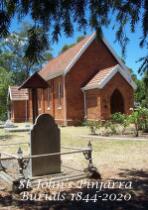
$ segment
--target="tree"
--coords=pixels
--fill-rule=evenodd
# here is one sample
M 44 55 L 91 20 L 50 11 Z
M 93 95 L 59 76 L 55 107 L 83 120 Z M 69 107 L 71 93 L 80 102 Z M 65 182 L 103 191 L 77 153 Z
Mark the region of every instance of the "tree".
M 141 61 L 141 65 L 138 71 L 140 74 L 145 74 L 143 73 L 148 72 L 148 54 L 147 56 L 141 57 L 139 60 L 140 63 Z
M 142 130 L 147 132 L 148 130 L 148 110 L 147 108 L 137 107 L 138 108 L 134 109 L 131 115 L 129 115 L 129 122 L 133 124 L 134 124 L 135 128 L 135 136 L 138 137 L 139 135 L 139 131 Z
M 137 85 L 137 88 L 135 94 L 135 101 L 143 107 L 147 107 L 148 109 L 148 72 L 145 72 L 145 73 L 142 79 L 140 80 L 136 79 L 135 81 Z
M 12 72 L 7 71 L 7 70 L 1 67 L 0 68 L 0 120 L 5 120 L 7 116 L 7 103 L 8 87 L 9 85 L 13 85 L 12 76 Z
M 87 26 L 90 26 L 91 28 L 96 30 L 98 35 L 101 35 L 102 26 L 109 26 L 112 15 L 114 15 L 116 22 L 116 39 L 121 43 L 123 54 L 129 39 L 127 36 L 125 28 L 129 23 L 131 30 L 131 32 L 135 32 L 135 29 L 139 28 L 139 23 L 141 26 L 141 30 L 142 34 L 141 39 L 139 45 L 147 47 L 148 43 L 147 39 L 148 35 L 148 1 L 146 0 L 102 0 L 72 0 L 68 1 L 62 0 L 48 0 L 44 1 L 38 0 L 21 1 L 17 0 L 1 0 L 0 5 L 0 37 L 8 36 L 9 31 L 9 27 L 12 20 L 14 16 L 18 16 L 21 21 L 25 15 L 30 15 L 31 18 L 34 24 L 28 31 L 28 46 L 26 49 L 25 57 L 29 59 L 33 63 L 37 61 L 40 57 L 42 51 L 47 50 L 48 43 L 48 33 L 49 31 L 53 40 L 58 40 L 60 35 L 63 30 L 67 36 L 71 36 L 74 31 L 75 25 L 77 25 L 78 29 L 85 31 Z M 147 56 L 145 56 L 143 62 L 145 63 Z M 145 68 L 142 70 L 147 71 L 147 64 Z
M 27 45 L 26 28 L 24 27 L 22 28 L 24 29 L 17 33 L 13 33 L 9 35 L 5 38 L 1 39 L 0 48 L 0 119 L 6 119 L 7 105 L 7 101 L 8 89 L 9 85 L 19 85 L 32 73 L 36 71 L 40 70 L 41 67 L 43 63 L 50 59 L 51 59 L 52 55 L 49 51 L 42 52 L 42 57 L 35 63 L 30 62 L 30 60 L 24 58 L 25 52 L 24 52 L 27 47 Z
M 33 63 L 28 59 L 24 57 L 26 48 L 27 48 L 27 29 L 31 26 L 26 24 L 25 26 L 24 24 L 20 32 L 15 33 L 11 33 L 11 34 L 6 37 L 8 38 L 3 38 L 0 44 L 0 66 L 8 70 L 13 72 L 13 79 L 15 80 L 15 84 L 20 84 L 32 73 L 41 69 L 43 63 L 52 58 L 50 51 L 48 51 L 42 52 L 42 57 L 39 58 L 41 59 Z
M 84 36 L 79 36 L 76 41 L 76 43 L 70 44 L 69 45 L 65 44 L 62 48 L 60 52 L 60 54 L 64 52 L 68 49 L 72 47 L 83 39 L 84 39 Z
M 77 39 L 76 43 L 77 43 L 84 39 L 84 36 L 79 36 Z
M 60 54 L 64 52 L 73 46 L 75 45 L 73 44 L 69 45 L 65 44 L 62 48 L 60 52 Z
M 144 106 L 148 108 L 148 71 L 146 72 L 145 73 L 143 79 L 144 86 L 145 94 L 145 99 L 143 103 Z

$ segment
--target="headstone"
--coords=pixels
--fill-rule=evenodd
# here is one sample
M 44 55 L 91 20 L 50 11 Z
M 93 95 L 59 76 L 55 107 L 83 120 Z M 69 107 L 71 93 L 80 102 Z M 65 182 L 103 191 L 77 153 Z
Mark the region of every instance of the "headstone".
M 53 117 L 48 114 L 42 114 L 40 115 L 39 115 L 31 131 L 30 148 L 31 152 L 29 153 L 32 155 L 48 154 L 55 153 L 59 153 L 60 151 L 60 131 L 53 118 Z M 32 157 L 30 166 L 31 168 L 31 176 L 37 176 L 51 174 L 57 173 L 61 172 L 61 167 L 60 154 L 53 156 L 41 157 L 33 158 Z
M 12 121 L 8 119 L 5 123 L 4 126 L 6 128 L 13 128 L 17 127 L 17 125 L 16 127 Z

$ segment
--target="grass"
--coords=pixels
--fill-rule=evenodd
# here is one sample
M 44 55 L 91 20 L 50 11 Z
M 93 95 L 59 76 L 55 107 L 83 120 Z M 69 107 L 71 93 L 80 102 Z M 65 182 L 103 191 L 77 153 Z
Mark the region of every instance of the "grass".
M 121 171 L 126 170 L 148 170 L 148 141 L 136 141 L 132 140 L 128 141 L 120 140 L 98 140 L 97 139 L 90 141 L 92 142 L 93 150 L 93 157 L 94 163 L 97 167 L 104 178 L 111 178 L 118 177 Z M 90 134 L 88 128 L 84 127 L 65 127 L 67 128 L 62 128 L 61 132 L 62 138 L 62 144 L 72 146 L 84 147 L 87 146 L 88 139 L 83 139 L 78 136 L 82 135 L 86 135 Z
M 129 140 L 131 141 L 123 140 L 98 140 L 96 139 L 91 141 L 93 148 L 93 158 L 94 164 L 98 169 L 104 179 L 109 179 L 117 177 L 119 178 L 121 172 L 127 170 L 148 171 L 148 141 L 140 141 Z M 89 130 L 85 127 L 64 127 L 60 128 L 61 132 L 61 146 L 77 147 L 82 148 L 87 147 L 88 140 L 79 136 L 84 135 L 89 135 Z M 29 141 L 29 132 L 18 132 L 16 133 L 8 133 L 5 141 L 1 140 L 0 143 L 0 151 L 3 151 L 16 154 L 20 142 L 25 142 Z M 71 166 L 78 169 L 83 169 L 88 165 L 84 158 L 83 154 L 75 154 L 71 155 L 63 156 L 62 160 L 65 165 Z M 23 149 L 24 153 L 28 153 L 28 145 L 21 145 L 22 150 Z M 18 145 L 6 147 L 1 146 L 9 143 L 17 143 Z M 5 136 L 6 134 L 3 129 L 0 129 L 0 136 Z

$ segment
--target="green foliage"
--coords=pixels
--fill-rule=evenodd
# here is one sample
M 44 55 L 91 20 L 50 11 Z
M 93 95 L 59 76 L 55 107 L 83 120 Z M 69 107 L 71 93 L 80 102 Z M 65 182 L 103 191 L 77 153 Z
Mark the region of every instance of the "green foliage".
M 49 51 L 46 50 L 43 54 L 43 51 L 40 56 L 42 56 L 42 60 L 40 60 L 40 63 L 31 63 L 30 60 L 24 59 L 25 54 L 25 50 L 27 47 L 27 31 L 30 27 L 30 25 L 26 24 L 20 32 L 16 33 L 8 34 L 10 35 L 5 38 L 1 39 L 0 46 L 0 119 L 2 119 L 6 118 L 7 106 L 8 85 L 19 85 L 32 73 L 40 69 L 43 63 L 52 57 Z M 36 46 L 38 46 L 37 43 Z
M 48 36 L 46 32 L 44 30 L 44 34 L 42 31 L 43 30 L 42 28 L 38 26 L 38 27 L 33 26 L 33 27 L 28 30 L 28 44 L 25 50 L 25 54 L 24 57 L 25 61 L 26 61 L 32 65 L 38 63 L 39 63 L 44 59 L 43 54 L 43 52 L 47 51 L 49 48 L 48 40 L 47 36 Z M 33 52 L 35 53 L 32 53 Z
M 140 80 L 136 80 L 137 88 L 136 92 L 135 93 L 135 101 L 143 107 L 147 107 L 148 109 L 148 72 L 145 72 L 145 73 L 142 79 Z
M 79 42 L 84 39 L 84 36 L 80 36 L 79 38 L 78 36 L 76 43 L 70 44 L 69 45 L 65 44 L 62 48 L 60 52 L 60 54 L 64 52 L 68 49 L 72 47 Z
M 124 122 L 125 116 L 125 115 L 119 112 L 118 113 L 112 114 L 112 121 L 116 123 L 122 124 Z
M 64 52 L 73 46 L 74 46 L 74 44 L 70 44 L 70 45 L 65 44 L 62 48 L 60 52 L 60 54 Z
M 76 43 L 80 42 L 81 41 L 86 37 L 84 36 L 79 36 L 77 39 Z
M 6 119 L 7 115 L 7 101 L 8 89 L 9 85 L 13 84 L 12 81 L 12 72 L 10 72 L 5 69 L 1 67 L 0 68 L 0 120 L 2 120 L 2 121 Z
M 85 121 L 83 124 L 83 125 L 88 127 L 90 130 L 91 135 L 96 135 L 96 131 L 100 129 L 101 128 L 105 128 L 106 132 L 105 130 L 105 135 L 110 135 L 117 134 L 116 125 L 109 120 L 103 121 L 97 120 L 99 121 L 92 121 L 88 120 L 90 121 Z
M 112 135 L 117 134 L 117 129 L 116 131 L 117 126 L 110 120 L 106 120 L 104 124 L 104 126 L 106 130 L 106 135 Z
M 137 88 L 135 94 L 135 101 L 141 104 L 145 98 L 145 89 L 144 85 L 143 80 L 139 80 L 135 83 L 137 84 Z
M 92 135 L 96 135 L 97 128 L 98 130 L 101 126 L 101 122 L 99 121 L 85 121 L 85 125 L 89 128 Z
M 49 50 L 41 49 L 39 50 L 41 50 L 38 54 L 38 58 L 36 61 L 27 57 L 25 57 L 25 53 L 27 49 L 29 55 L 29 49 L 27 44 L 28 42 L 27 34 L 28 36 L 27 30 L 29 30 L 32 26 L 26 23 L 22 25 L 22 27 L 20 31 L 16 33 L 12 33 L 6 38 L 1 40 L 0 47 L 0 55 L 1 53 L 0 60 L 0 66 L 10 71 L 16 72 L 15 76 L 17 76 L 16 80 L 16 84 L 20 84 L 32 73 L 41 69 L 43 63 L 50 59 L 51 59 L 52 56 Z M 35 46 L 34 47 L 38 48 L 37 52 L 39 49 L 39 44 L 40 46 L 39 40 L 44 38 L 42 37 L 38 37 L 38 40 L 34 39 L 29 43 Z M 31 31 L 28 32 L 30 32 L 30 36 L 35 36 Z M 40 34 L 40 30 L 35 33 Z M 20 80 L 18 83 L 19 77 L 20 75 Z M 44 44 L 47 46 L 48 44 L 49 43 Z
M 127 127 L 131 124 L 133 124 L 135 128 L 135 136 L 138 137 L 139 135 L 139 131 L 141 130 L 144 132 L 148 132 L 148 108 L 140 107 L 139 107 L 134 110 L 131 111 L 133 112 L 129 115 L 118 113 L 113 114 L 111 120 L 101 121 L 86 121 L 84 125 L 86 125 L 90 130 L 92 135 L 95 135 L 97 130 L 97 129 L 104 128 L 105 128 L 105 135 L 111 135 L 118 134 L 118 125 L 122 126 L 122 134 L 124 134 Z
M 139 135 L 139 130 L 143 129 L 141 130 L 145 131 L 148 130 L 148 110 L 147 108 L 139 107 L 135 109 L 129 117 L 129 119 L 130 123 L 134 124 L 135 128 L 135 136 L 138 137 Z
M 144 47 L 145 45 L 147 48 L 148 23 L 148 5 L 147 0 L 125 1 L 126 0 L 110 1 L 106 0 L 102 1 L 98 0 L 93 1 L 91 0 L 83 0 L 67 1 L 55 0 L 37 1 L 31 0 L 27 1 L 18 1 L 14 0 L 10 1 L 6 1 L 2 0 L 0 3 L 0 38 L 8 35 L 9 31 L 9 27 L 12 21 L 14 16 L 19 18 L 21 20 L 28 15 L 31 17 L 33 24 L 32 28 L 28 30 L 28 43 L 26 51 L 26 58 L 30 59 L 31 63 L 36 60 L 40 57 L 41 51 L 46 49 L 48 41 L 48 31 L 50 36 L 54 41 L 58 40 L 63 31 L 67 36 L 71 36 L 75 31 L 75 27 L 77 27 L 79 31 L 85 32 L 88 26 L 97 31 L 101 36 L 102 27 L 107 27 L 110 23 L 113 14 L 116 21 L 113 27 L 116 31 L 116 40 L 121 44 L 123 54 L 129 39 L 127 33 L 126 26 L 129 25 L 132 33 L 134 33 L 140 22 L 142 36 L 140 38 L 140 45 Z M 145 64 L 147 60 L 147 56 L 146 56 L 142 65 L 144 71 L 146 71 Z M 42 32 L 38 34 L 38 28 Z
M 126 129 L 129 125 L 130 124 L 129 117 L 128 115 L 120 113 L 116 113 L 112 115 L 112 121 L 115 123 L 119 123 L 122 127 L 122 134 L 124 134 Z
M 138 71 L 141 75 L 145 73 L 148 73 L 148 55 L 146 56 L 141 57 L 138 61 L 141 62 L 140 69 L 139 67 Z

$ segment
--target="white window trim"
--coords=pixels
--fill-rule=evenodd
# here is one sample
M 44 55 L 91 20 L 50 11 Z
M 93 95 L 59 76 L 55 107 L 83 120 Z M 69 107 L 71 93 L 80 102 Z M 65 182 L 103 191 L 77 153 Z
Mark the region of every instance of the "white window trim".
M 51 91 L 50 93 L 51 88 L 49 86 L 47 90 L 48 91 L 47 94 L 47 110 L 50 110 L 51 100 Z
M 62 106 L 58 106 L 57 109 L 61 110 L 62 108 Z
M 57 92 L 58 90 L 57 95 L 57 109 L 62 109 L 62 90 L 63 92 L 62 87 L 63 89 L 62 83 L 60 80 L 58 83 L 58 88 Z M 60 102 L 60 103 L 59 104 L 59 102 Z

